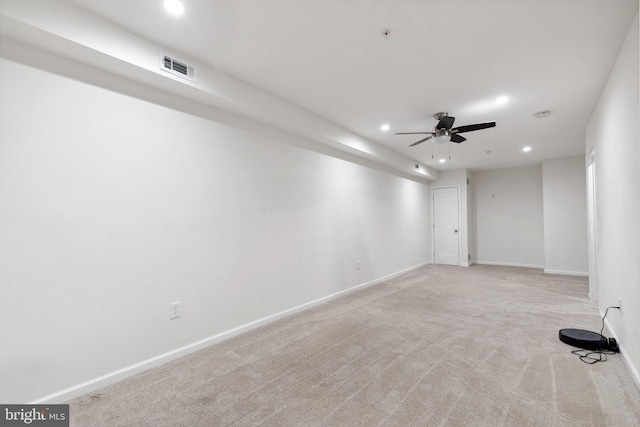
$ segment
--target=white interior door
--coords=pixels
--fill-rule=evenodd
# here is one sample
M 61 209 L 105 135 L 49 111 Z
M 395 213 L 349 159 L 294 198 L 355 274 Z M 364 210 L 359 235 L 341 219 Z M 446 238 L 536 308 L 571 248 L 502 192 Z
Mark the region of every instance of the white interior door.
M 459 265 L 459 208 L 458 187 L 433 188 L 433 219 L 434 241 L 434 263 L 441 264 Z

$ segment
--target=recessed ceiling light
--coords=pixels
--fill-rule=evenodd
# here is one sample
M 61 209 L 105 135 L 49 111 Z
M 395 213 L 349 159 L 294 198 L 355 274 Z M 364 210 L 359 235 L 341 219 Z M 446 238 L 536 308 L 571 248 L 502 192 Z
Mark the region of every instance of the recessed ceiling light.
M 390 125 L 386 124 L 383 124 L 380 129 L 383 131 L 387 131 L 390 130 Z
M 501 96 L 496 99 L 496 103 L 500 105 L 500 104 L 504 104 L 508 102 L 508 97 L 505 96 Z
M 164 2 L 164 6 L 166 10 L 173 14 L 177 15 L 181 15 L 184 11 L 184 5 L 178 0 L 165 0 Z
M 532 148 L 528 146 L 526 147 L 525 147 L 521 150 L 524 152 L 530 152 Z
M 441 163 L 445 163 L 446 161 L 446 159 L 440 159 L 439 162 Z

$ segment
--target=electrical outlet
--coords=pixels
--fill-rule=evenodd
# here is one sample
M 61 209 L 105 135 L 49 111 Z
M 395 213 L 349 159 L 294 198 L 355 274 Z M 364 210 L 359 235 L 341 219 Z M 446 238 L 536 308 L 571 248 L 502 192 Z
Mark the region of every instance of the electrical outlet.
M 357 262 L 356 260 L 356 269 L 359 270 L 361 269 L 361 263 L 359 259 Z
M 622 303 L 622 298 L 620 297 L 618 297 L 618 306 L 621 311 Z
M 170 319 L 172 320 L 181 317 L 182 313 L 181 303 L 182 302 L 178 301 L 170 304 Z

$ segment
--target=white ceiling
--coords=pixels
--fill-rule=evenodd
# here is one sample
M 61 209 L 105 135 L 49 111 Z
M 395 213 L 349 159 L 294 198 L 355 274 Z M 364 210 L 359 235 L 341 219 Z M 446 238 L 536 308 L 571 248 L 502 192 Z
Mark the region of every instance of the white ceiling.
M 185 12 L 180 18 L 166 13 L 160 0 L 67 0 L 129 31 L 172 50 L 177 55 L 181 53 L 312 112 L 366 138 L 393 149 L 421 163 L 442 170 L 465 168 L 481 170 L 536 164 L 544 159 L 585 154 L 585 127 L 638 7 L 638 1 L 548 0 L 479 0 L 475 1 L 409 0 L 184 0 Z M 456 126 L 496 120 L 495 128 L 464 134 L 468 141 L 450 146 L 451 160 L 441 165 L 437 159 L 449 156 L 449 145 L 422 144 L 409 149 L 407 146 L 421 137 L 392 135 L 396 132 L 430 131 L 437 122 L 431 115 L 442 110 L 456 117 Z M 551 110 L 551 117 L 536 120 L 534 112 Z M 494 100 L 503 94 L 509 97 L 509 103 L 498 106 Z M 388 39 L 380 33 L 385 27 L 393 31 Z M 379 130 L 383 122 L 391 126 L 389 133 Z M 530 153 L 521 152 L 526 145 L 533 147 Z

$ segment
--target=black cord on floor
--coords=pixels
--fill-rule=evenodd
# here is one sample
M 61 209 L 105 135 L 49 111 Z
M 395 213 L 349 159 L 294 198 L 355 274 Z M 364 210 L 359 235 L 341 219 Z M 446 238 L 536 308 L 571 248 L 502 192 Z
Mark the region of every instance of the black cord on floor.
M 605 362 L 607 359 L 607 355 L 611 355 L 617 353 L 613 351 L 604 350 L 600 349 L 595 351 L 581 349 L 572 351 L 572 354 L 578 355 L 581 361 L 588 364 L 593 364 L 599 362 Z M 621 308 L 618 306 L 609 306 L 605 311 L 605 313 L 602 319 L 602 326 L 600 334 L 604 338 L 603 333 L 605 325 L 605 319 L 608 313 L 608 310 L 612 308 L 617 309 Z M 595 354 L 598 357 L 594 357 Z
M 581 361 L 588 364 L 593 364 L 599 362 L 605 362 L 607 359 L 607 355 L 615 354 L 615 352 L 602 350 L 592 351 L 588 350 L 579 350 L 575 350 L 571 353 L 578 355 Z M 597 354 L 597 357 L 592 356 Z

